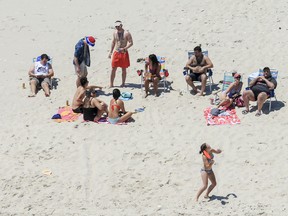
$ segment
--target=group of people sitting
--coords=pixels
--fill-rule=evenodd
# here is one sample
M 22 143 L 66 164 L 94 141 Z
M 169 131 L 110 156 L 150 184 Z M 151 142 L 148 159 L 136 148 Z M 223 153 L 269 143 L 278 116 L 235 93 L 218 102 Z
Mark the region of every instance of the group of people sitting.
M 249 84 L 249 88 L 243 91 L 243 95 L 242 96 L 245 108 L 242 113 L 245 114 L 249 113 L 249 101 L 257 101 L 258 108 L 257 109 L 256 116 L 260 116 L 262 113 L 262 108 L 264 103 L 270 96 L 270 91 L 277 87 L 277 81 L 272 77 L 271 72 L 269 67 L 265 67 L 263 70 L 264 73 L 263 76 L 259 76 L 253 80 Z M 200 95 L 204 95 L 207 79 L 207 69 L 213 68 L 213 64 L 209 57 L 204 55 L 200 46 L 196 46 L 194 49 L 194 54 L 188 61 L 186 65 L 186 69 L 188 69 L 189 73 L 187 73 L 185 77 L 187 84 L 191 86 L 194 93 L 199 93 Z M 227 108 L 234 104 L 232 103 L 241 96 L 241 92 L 243 84 L 241 81 L 241 75 L 238 73 L 233 74 L 234 80 L 226 90 L 221 93 L 220 98 L 220 102 L 217 107 L 225 107 Z M 201 90 L 199 91 L 194 84 L 193 81 L 201 81 Z
M 133 112 L 126 112 L 125 107 L 123 101 L 119 99 L 121 95 L 120 89 L 113 89 L 113 98 L 110 100 L 109 109 L 106 103 L 98 98 L 97 97 L 97 93 L 96 88 L 101 89 L 103 88 L 99 86 L 92 86 L 94 85 L 89 86 L 89 82 L 85 76 L 80 79 L 80 85 L 77 89 L 74 95 L 72 105 L 72 109 L 74 113 L 82 113 L 84 121 L 93 121 L 97 122 L 103 115 L 106 116 L 109 123 L 114 124 L 121 123 L 126 121 L 132 116 Z
M 108 112 L 106 104 L 98 99 L 96 97 L 95 91 L 90 89 L 101 88 L 97 86 L 88 86 L 88 81 L 86 77 L 83 77 L 73 100 L 73 108 L 75 112 L 82 112 L 82 108 L 89 108 L 97 109 L 97 114 L 94 118 L 95 121 L 100 118 L 103 112 L 111 114 L 109 119 L 115 119 L 117 115 L 112 114 L 116 107 L 116 112 L 121 110 L 125 113 L 123 101 L 119 100 L 120 92 L 117 99 L 117 93 L 120 90 L 115 90 L 115 95 L 113 91 L 115 105 L 112 104 L 111 111 Z M 213 67 L 213 63 L 208 56 L 203 55 L 200 45 L 194 48 L 194 55 L 187 61 L 186 68 L 190 71 L 186 75 L 185 79 L 188 85 L 192 86 L 192 91 L 197 94 L 204 95 L 207 79 L 207 70 Z M 263 105 L 266 100 L 270 95 L 270 90 L 275 89 L 277 85 L 277 81 L 272 77 L 269 67 L 264 67 L 264 76 L 259 76 L 249 83 L 250 90 L 244 90 L 242 96 L 245 108 L 242 113 L 245 114 L 249 113 L 249 101 L 257 101 L 258 107 L 256 116 L 260 116 Z M 35 62 L 29 71 L 31 93 L 28 97 L 35 97 L 38 88 L 42 87 L 46 96 L 50 96 L 51 78 L 54 74 L 52 66 L 49 62 L 49 56 L 45 54 L 41 54 L 40 61 Z M 145 64 L 145 69 L 144 82 L 146 97 L 149 95 L 149 86 L 152 82 L 155 96 L 159 96 L 158 91 L 158 84 L 161 79 L 160 73 L 161 65 L 155 54 L 150 54 Z M 234 82 L 221 94 L 220 99 L 221 101 L 217 107 L 230 107 L 236 99 L 241 96 L 241 92 L 243 84 L 241 81 L 241 75 L 237 73 L 234 76 Z M 194 84 L 193 81 L 201 81 L 201 90 L 199 91 Z M 116 121 L 122 121 L 129 115 L 131 116 L 131 112 L 129 112 Z M 91 114 L 92 113 L 91 109 L 90 115 L 94 117 L 95 113 Z M 116 120 L 111 120 L 111 122 L 115 122 Z
M 230 84 L 228 88 L 220 94 L 220 103 L 218 104 L 218 108 L 222 107 L 227 108 L 234 104 L 240 96 L 243 100 L 243 106 L 246 108 L 242 112 L 243 115 L 249 113 L 249 101 L 257 101 L 257 111 L 255 116 L 259 117 L 262 113 L 262 108 L 264 103 L 270 96 L 270 92 L 277 87 L 277 81 L 272 77 L 271 72 L 269 67 L 265 67 L 263 70 L 264 73 L 263 76 L 259 76 L 250 82 L 248 88 L 244 90 L 242 96 L 241 93 L 243 83 L 241 80 L 241 75 L 237 73 L 233 74 L 234 82 Z

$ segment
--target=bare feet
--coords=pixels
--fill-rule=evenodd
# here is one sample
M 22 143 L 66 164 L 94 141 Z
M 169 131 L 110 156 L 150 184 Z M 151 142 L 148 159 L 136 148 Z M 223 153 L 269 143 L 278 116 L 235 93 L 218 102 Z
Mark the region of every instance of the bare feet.
M 207 195 L 205 195 L 204 197 L 205 199 L 209 199 L 211 198 Z
M 29 96 L 28 94 L 28 97 L 36 97 L 36 94 L 32 94 L 32 92 Z
M 123 88 L 125 87 L 125 84 L 121 84 L 120 87 Z
M 144 98 L 148 97 L 148 93 L 147 91 L 144 97 Z
M 48 97 L 50 96 L 50 93 L 45 93 L 45 96 Z

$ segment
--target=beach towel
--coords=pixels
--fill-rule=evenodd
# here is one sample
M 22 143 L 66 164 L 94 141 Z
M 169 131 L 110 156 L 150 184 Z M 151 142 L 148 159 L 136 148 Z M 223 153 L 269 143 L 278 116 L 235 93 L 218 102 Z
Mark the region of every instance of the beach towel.
M 61 119 L 53 119 L 54 121 L 59 123 L 62 122 L 72 122 L 77 120 L 81 114 L 79 113 L 75 113 L 73 112 L 71 107 L 69 106 L 64 106 L 66 107 L 61 107 L 58 109 L 58 113 L 56 113 L 61 115 Z
M 213 116 L 211 113 L 211 111 L 212 107 L 209 107 L 204 110 L 204 116 L 206 120 L 207 125 L 224 125 L 228 124 L 232 125 L 236 124 L 240 124 L 240 122 L 241 122 L 236 113 L 236 110 L 234 109 L 230 109 L 225 111 L 225 115 Z

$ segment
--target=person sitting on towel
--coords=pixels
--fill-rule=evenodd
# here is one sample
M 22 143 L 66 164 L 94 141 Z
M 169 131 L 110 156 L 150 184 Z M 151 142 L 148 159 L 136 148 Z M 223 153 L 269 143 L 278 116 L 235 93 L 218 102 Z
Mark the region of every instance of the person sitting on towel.
M 83 101 L 85 97 L 85 91 L 88 89 L 97 88 L 102 89 L 102 87 L 98 86 L 88 86 L 89 82 L 87 79 L 87 77 L 81 77 L 80 80 L 80 85 L 77 89 L 74 95 L 72 103 L 72 109 L 74 113 L 83 113 L 83 105 L 84 101 Z
M 108 108 L 107 104 L 100 100 L 101 99 L 96 98 L 96 90 L 94 89 L 88 89 L 90 90 L 86 90 L 86 96 L 84 100 L 83 107 L 83 119 L 86 121 L 93 121 L 97 122 L 101 117 L 104 112 L 107 114 L 108 114 Z

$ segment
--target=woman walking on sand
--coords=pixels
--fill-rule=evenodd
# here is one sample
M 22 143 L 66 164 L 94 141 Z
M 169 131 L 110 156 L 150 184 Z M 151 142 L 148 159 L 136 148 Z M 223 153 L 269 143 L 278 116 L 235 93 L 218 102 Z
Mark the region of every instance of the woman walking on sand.
M 204 198 L 209 198 L 209 194 L 213 189 L 216 185 L 216 179 L 214 173 L 212 169 L 212 165 L 214 164 L 214 159 L 213 161 L 214 156 L 213 153 L 219 154 L 222 151 L 219 149 L 215 150 L 211 148 L 211 146 L 205 143 L 201 145 L 199 154 L 202 154 L 203 166 L 203 167 L 201 170 L 201 174 L 203 185 L 199 190 L 196 197 L 196 202 L 197 202 L 201 194 L 207 189 L 207 190 L 206 194 L 205 194 Z M 211 182 L 211 185 L 207 188 L 208 184 L 208 178 Z

